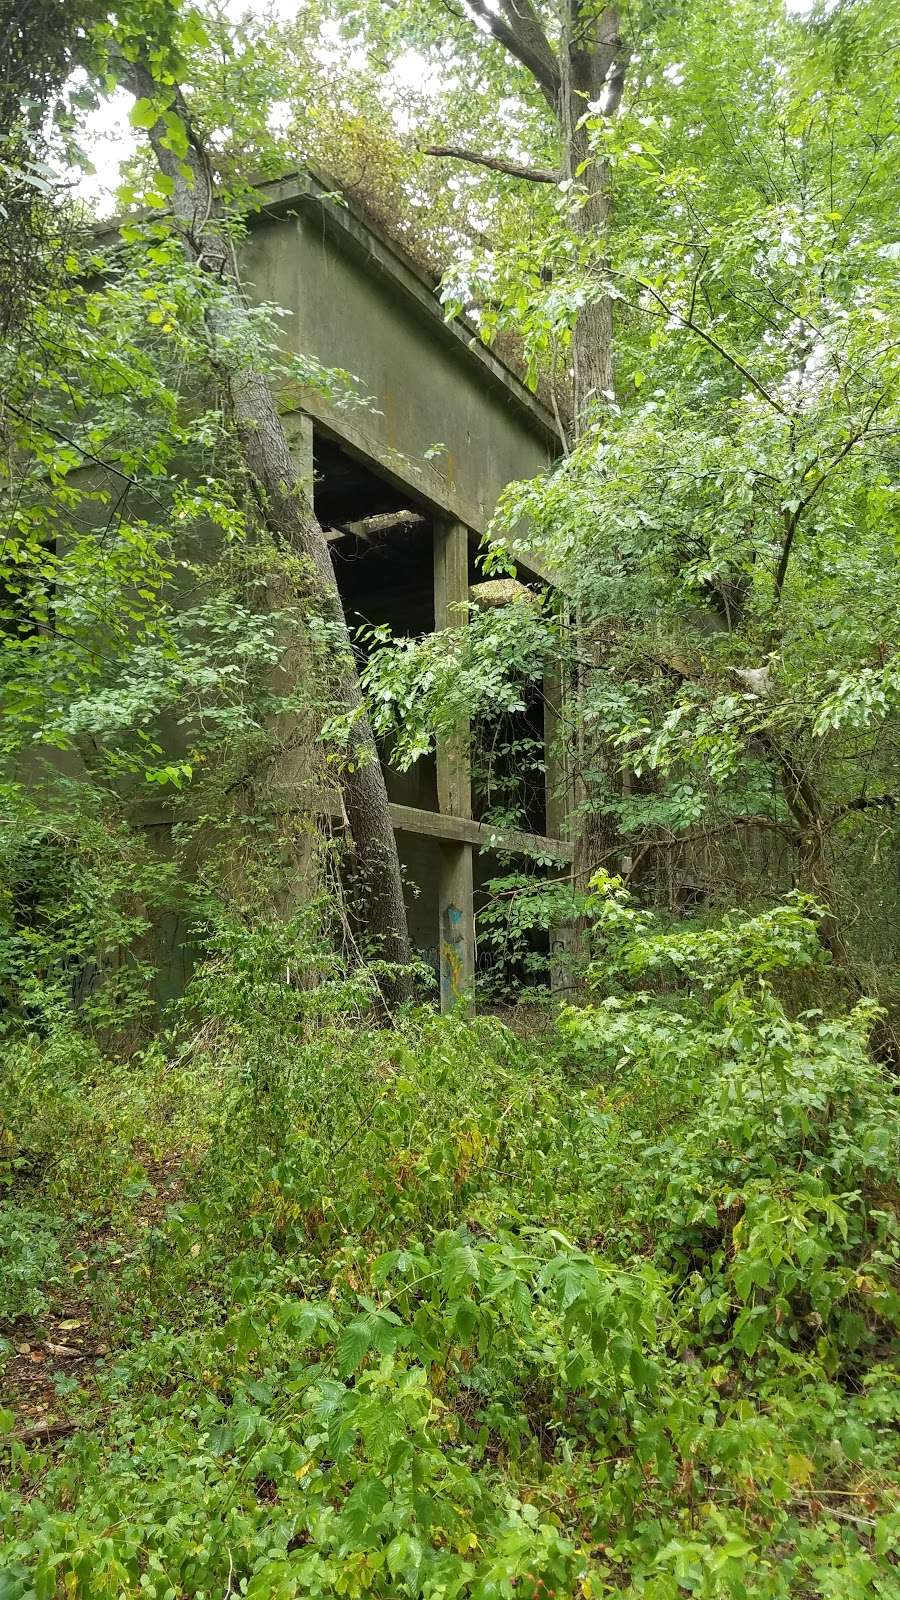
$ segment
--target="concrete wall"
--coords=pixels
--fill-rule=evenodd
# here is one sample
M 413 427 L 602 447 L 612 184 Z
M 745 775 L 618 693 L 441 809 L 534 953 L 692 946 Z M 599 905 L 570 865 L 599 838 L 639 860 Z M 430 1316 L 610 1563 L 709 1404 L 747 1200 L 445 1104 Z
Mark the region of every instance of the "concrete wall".
M 272 186 L 272 210 L 253 219 L 242 253 L 242 271 L 252 298 L 284 307 L 292 315 L 278 321 L 283 344 L 292 351 L 353 373 L 376 409 L 338 409 L 319 396 L 303 394 L 302 405 L 340 438 L 481 533 L 504 486 L 512 479 L 531 476 L 545 468 L 554 450 L 552 423 L 543 409 L 518 380 L 458 322 L 448 324 L 431 286 L 396 249 L 334 202 L 310 179 Z M 437 444 L 447 448 L 429 460 L 428 453 Z
M 402 626 L 413 594 L 412 631 L 449 621 L 448 604 L 465 600 L 473 573 L 472 553 L 506 484 L 544 471 L 558 449 L 553 421 L 520 381 L 458 321 L 447 322 L 430 281 L 402 251 L 332 198 L 325 184 L 306 173 L 267 186 L 265 208 L 252 218 L 241 251 L 241 274 L 251 300 L 275 304 L 291 314 L 275 322 L 285 350 L 355 374 L 370 406 L 341 407 L 314 390 L 293 385 L 286 394 L 287 430 L 303 477 L 312 476 L 314 432 L 319 461 L 332 455 L 332 471 L 340 475 L 348 458 L 383 480 L 395 502 L 432 512 L 418 556 L 410 543 L 399 549 L 393 569 L 380 574 L 361 560 L 341 586 L 350 612 Z M 467 759 L 443 749 L 405 774 L 387 771 L 390 798 L 406 815 L 395 818 L 413 943 L 441 973 L 441 1004 L 454 1003 L 474 977 L 472 858 L 482 839 L 471 816 Z M 183 918 L 171 916 L 158 931 L 164 957 L 159 999 L 182 992 L 194 959 Z M 446 983 L 447 906 L 463 923 L 454 987 Z M 170 848 L 169 820 L 155 805 L 143 819 L 163 857 Z M 446 570 L 438 563 L 434 527 L 456 553 Z M 493 857 L 478 859 L 479 882 Z M 359 504 L 357 516 L 382 507 Z

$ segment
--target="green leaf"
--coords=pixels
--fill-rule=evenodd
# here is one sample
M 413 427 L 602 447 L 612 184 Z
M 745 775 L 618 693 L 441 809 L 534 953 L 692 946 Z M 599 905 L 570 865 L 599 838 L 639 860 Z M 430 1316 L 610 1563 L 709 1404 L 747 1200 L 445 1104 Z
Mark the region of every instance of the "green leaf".
M 356 1546 L 366 1548 L 375 1543 L 375 1529 L 378 1519 L 389 1503 L 389 1491 L 381 1480 L 373 1475 L 366 1475 L 357 1482 L 345 1501 L 340 1513 L 340 1522 Z
M 151 129 L 159 119 L 160 112 L 156 101 L 149 98 L 139 98 L 132 107 L 129 116 L 130 124 L 137 129 Z

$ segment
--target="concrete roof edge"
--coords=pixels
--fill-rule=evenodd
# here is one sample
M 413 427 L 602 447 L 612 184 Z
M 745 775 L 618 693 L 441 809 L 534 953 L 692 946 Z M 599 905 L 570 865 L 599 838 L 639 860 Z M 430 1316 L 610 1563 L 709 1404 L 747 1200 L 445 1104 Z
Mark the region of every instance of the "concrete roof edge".
M 481 341 L 474 326 L 461 317 L 446 318 L 435 293 L 435 282 L 416 260 L 354 205 L 352 198 L 343 195 L 340 183 L 307 166 L 275 179 L 252 180 L 249 186 L 259 198 L 257 203 L 249 200 L 245 209 L 252 225 L 253 214 L 273 216 L 286 214 L 302 205 L 319 207 L 329 227 L 357 250 L 364 250 L 407 299 L 413 299 L 419 310 L 434 319 L 435 325 L 471 359 L 476 361 L 494 386 L 502 390 L 546 437 L 556 451 L 559 447 L 558 429 L 551 413 L 513 370 Z M 96 227 L 96 237 L 101 244 L 114 244 L 122 218 L 115 218 Z M 160 212 L 144 214 L 159 219 Z
M 551 413 L 524 383 L 519 375 L 481 341 L 476 328 L 463 317 L 446 318 L 435 293 L 435 281 L 415 258 L 357 207 L 351 197 L 345 195 L 338 181 L 310 166 L 286 174 L 281 178 L 261 181 L 253 186 L 261 197 L 260 211 L 271 214 L 290 210 L 293 205 L 312 202 L 319 205 L 330 223 L 346 236 L 353 233 L 347 226 L 349 219 L 379 246 L 395 269 L 390 275 L 401 289 L 409 296 L 414 281 L 421 293 L 413 295 L 422 309 L 426 308 L 441 327 L 465 349 L 550 438 L 558 450 L 559 438 L 557 425 Z

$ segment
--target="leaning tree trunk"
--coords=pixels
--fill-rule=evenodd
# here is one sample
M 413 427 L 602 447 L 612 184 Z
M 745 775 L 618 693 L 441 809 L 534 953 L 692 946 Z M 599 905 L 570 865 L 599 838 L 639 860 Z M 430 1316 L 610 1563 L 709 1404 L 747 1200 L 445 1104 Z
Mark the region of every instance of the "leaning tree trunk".
M 168 148 L 166 123 L 160 118 L 149 132 L 159 170 L 172 182 L 171 203 L 187 257 L 217 283 L 206 317 L 212 359 L 227 393 L 244 463 L 269 529 L 290 550 L 304 557 L 310 571 L 311 593 L 331 631 L 336 647 L 326 666 L 335 709 L 346 716 L 350 724 L 349 745 L 341 779 L 343 801 L 356 852 L 366 877 L 366 931 L 382 959 L 401 968 L 409 962 L 409 946 L 400 868 L 384 777 L 361 690 L 349 635 L 326 540 L 294 462 L 269 379 L 241 356 L 248 344 L 246 312 L 231 241 L 218 218 L 209 161 L 192 124 L 180 90 L 158 85 L 145 62 L 114 58 L 118 78 L 136 98 L 165 101 L 183 123 L 189 144 L 184 159 Z M 401 972 L 389 987 L 391 1000 L 407 997 L 409 979 Z

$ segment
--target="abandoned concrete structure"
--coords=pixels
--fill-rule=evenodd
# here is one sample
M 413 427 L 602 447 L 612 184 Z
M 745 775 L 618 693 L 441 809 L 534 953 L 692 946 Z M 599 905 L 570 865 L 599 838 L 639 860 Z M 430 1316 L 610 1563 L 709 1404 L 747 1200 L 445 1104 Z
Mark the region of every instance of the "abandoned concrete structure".
M 430 281 L 417 265 L 315 177 L 304 171 L 264 187 L 264 206 L 252 219 L 241 268 L 252 298 L 287 309 L 281 335 L 293 351 L 355 375 L 373 406 L 348 409 L 313 395 L 285 420 L 305 475 L 313 479 L 316 514 L 330 535 L 336 572 L 349 622 L 390 623 L 397 633 L 420 634 L 456 619 L 474 581 L 476 548 L 505 484 L 544 469 L 559 445 L 552 417 L 514 374 L 458 321 L 447 321 Z M 468 754 L 455 744 L 404 774 L 385 768 L 400 856 L 411 890 L 408 906 L 411 938 L 440 970 L 442 1003 L 446 1007 L 473 977 L 475 966 L 474 912 L 479 886 L 496 871 L 495 847 L 567 861 L 572 849 L 564 837 L 564 784 L 548 760 L 545 791 L 534 806 L 528 833 L 499 836 L 474 813 Z M 368 540 L 352 527 L 373 515 L 415 511 L 400 535 Z M 541 710 L 548 747 L 559 699 L 548 684 Z

